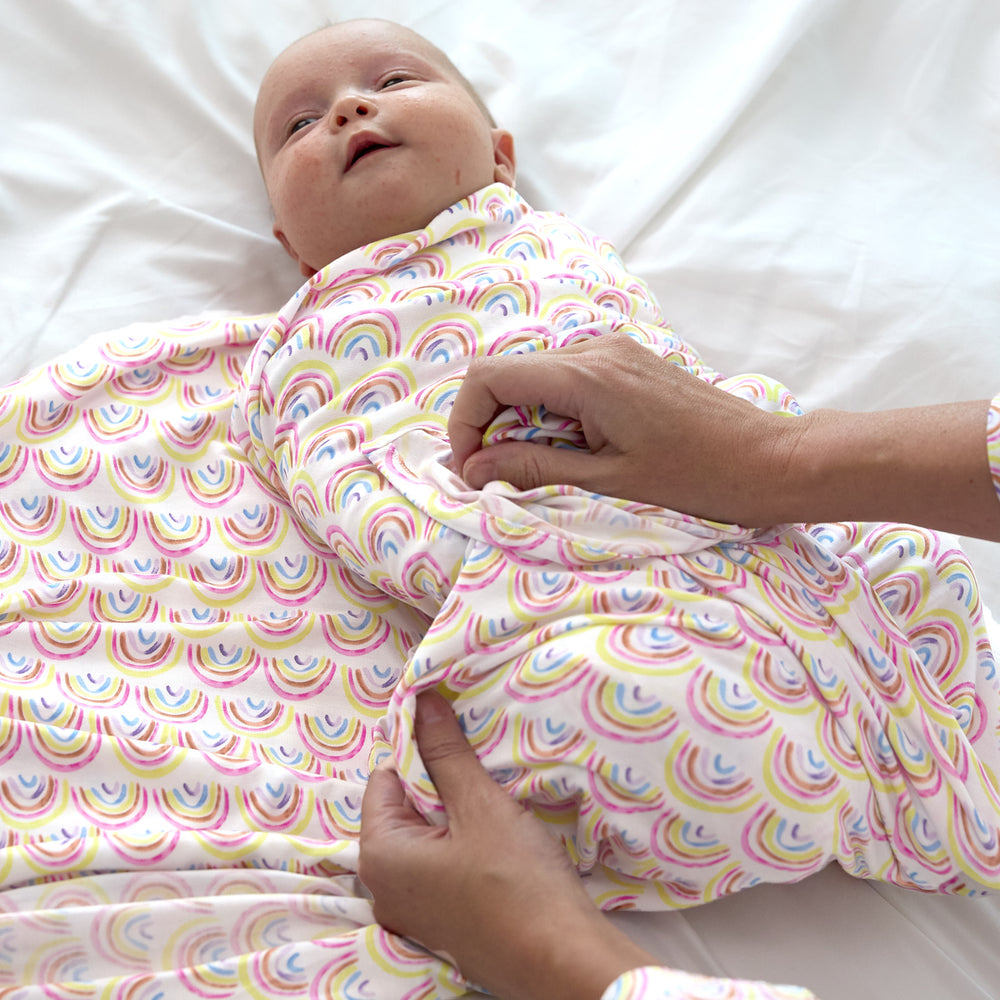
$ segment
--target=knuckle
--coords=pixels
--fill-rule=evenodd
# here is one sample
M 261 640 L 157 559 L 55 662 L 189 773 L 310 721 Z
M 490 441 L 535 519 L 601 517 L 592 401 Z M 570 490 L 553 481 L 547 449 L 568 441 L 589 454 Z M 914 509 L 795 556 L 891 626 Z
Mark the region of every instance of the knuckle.
M 528 453 L 528 477 L 532 486 L 537 487 L 545 484 L 548 478 L 546 471 L 546 467 L 541 455 L 533 451 Z

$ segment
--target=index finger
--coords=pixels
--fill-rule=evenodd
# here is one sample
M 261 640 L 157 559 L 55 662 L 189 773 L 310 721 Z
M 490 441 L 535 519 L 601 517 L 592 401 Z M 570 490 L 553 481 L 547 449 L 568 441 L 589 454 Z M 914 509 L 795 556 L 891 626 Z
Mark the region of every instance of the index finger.
M 454 466 L 460 472 L 466 460 L 481 447 L 483 434 L 489 425 L 505 407 L 515 405 L 541 405 L 563 417 L 580 418 L 579 409 L 574 400 L 573 380 L 565 365 L 567 357 L 592 349 L 596 341 L 584 341 L 564 347 L 527 354 L 506 354 L 474 359 L 463 380 L 448 419 L 448 432 L 452 449 Z
M 406 800 L 405 791 L 397 773 L 391 766 L 379 765 L 372 772 L 363 794 L 361 810 L 361 837 L 364 841 L 366 832 L 408 813 L 416 815 Z
M 448 432 L 452 451 L 454 468 L 460 473 L 467 458 L 480 448 L 484 431 L 504 407 L 490 387 L 491 373 L 485 370 L 493 359 L 473 359 L 463 379 L 448 418 Z

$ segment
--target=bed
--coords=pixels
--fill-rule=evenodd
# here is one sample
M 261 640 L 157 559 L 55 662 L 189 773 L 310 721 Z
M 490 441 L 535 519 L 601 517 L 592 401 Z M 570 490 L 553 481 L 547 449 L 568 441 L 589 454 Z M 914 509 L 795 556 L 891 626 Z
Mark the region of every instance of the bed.
M 300 277 L 274 240 L 249 133 L 254 94 L 267 64 L 287 43 L 331 19 L 382 15 L 413 26 L 447 51 L 518 140 L 520 191 L 538 208 L 562 210 L 614 242 L 630 266 L 650 283 L 672 325 L 720 371 L 763 371 L 791 386 L 806 407 L 876 408 L 992 396 L 1000 380 L 997 289 L 1000 271 L 1000 12 L 975 0 L 869 3 L 858 0 L 651 0 L 617 7 L 592 0 L 565 6 L 518 0 L 497 8 L 451 0 L 354 2 L 181 0 L 143 4 L 85 0 L 39 0 L 6 10 L 0 65 L 4 146 L 0 172 L 5 238 L 0 245 L 5 382 L 105 331 L 184 316 L 249 315 L 274 311 L 296 289 Z M 759 887 L 690 911 L 615 917 L 664 962 L 694 971 L 807 985 L 826 1000 L 864 996 L 967 1000 L 1000 997 L 1000 906 L 994 898 L 963 899 L 906 892 L 827 870 L 797 885 Z M 967 542 L 987 604 L 1000 609 L 1000 562 L 995 545 Z M 197 987 L 225 997 L 250 988 L 206 975 Z M 70 991 L 75 960 L 71 951 L 56 976 Z M 61 906 L 83 905 L 66 882 Z M 77 983 L 73 995 L 96 995 L 100 986 Z M 211 969 L 211 942 L 196 965 Z M 275 875 L 274 900 L 286 892 Z

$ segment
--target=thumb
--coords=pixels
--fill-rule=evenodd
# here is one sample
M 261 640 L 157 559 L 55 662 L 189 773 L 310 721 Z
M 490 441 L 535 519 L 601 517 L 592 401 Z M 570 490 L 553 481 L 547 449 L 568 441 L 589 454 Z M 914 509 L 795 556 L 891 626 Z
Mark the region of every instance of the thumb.
M 415 727 L 416 741 L 426 769 L 442 800 L 450 825 L 463 816 L 471 818 L 481 815 L 483 798 L 499 793 L 503 799 L 507 799 L 480 762 L 465 736 L 449 702 L 438 692 L 430 690 L 417 695 Z
M 474 453 L 466 460 L 462 470 L 462 478 L 475 489 L 482 489 L 488 482 L 499 480 L 508 482 L 523 491 L 546 485 L 559 484 L 571 485 L 598 492 L 596 484 L 602 463 L 601 456 L 577 449 L 552 447 L 533 443 L 512 441 L 489 446 Z

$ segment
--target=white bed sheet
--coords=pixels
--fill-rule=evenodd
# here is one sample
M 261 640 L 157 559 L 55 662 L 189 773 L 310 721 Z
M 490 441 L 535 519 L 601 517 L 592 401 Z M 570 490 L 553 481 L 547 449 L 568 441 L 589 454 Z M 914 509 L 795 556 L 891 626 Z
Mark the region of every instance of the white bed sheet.
M 253 155 L 249 122 L 257 84 L 270 59 L 291 40 L 331 19 L 378 14 L 408 23 L 446 48 L 518 140 L 521 189 L 537 207 L 561 209 L 615 241 L 632 268 L 647 278 L 677 329 L 723 372 L 760 370 L 785 381 L 807 406 L 870 408 L 993 395 L 1000 385 L 1000 7 L 975 0 L 651 0 L 620 5 L 597 2 L 474 4 L 459 2 L 268 0 L 36 0 L 5 5 L 0 33 L 0 218 L 0 301 L 5 376 L 12 377 L 93 333 L 132 322 L 214 310 L 250 313 L 274 309 L 296 288 L 298 274 L 274 241 Z M 685 914 L 621 916 L 623 923 L 668 962 L 700 971 L 801 982 L 827 999 L 890 996 L 919 1000 L 1000 998 L 1000 903 L 921 896 L 859 882 L 830 871 L 799 886 L 765 887 Z M 994 544 L 969 545 L 989 603 L 1000 608 L 1000 564 Z

